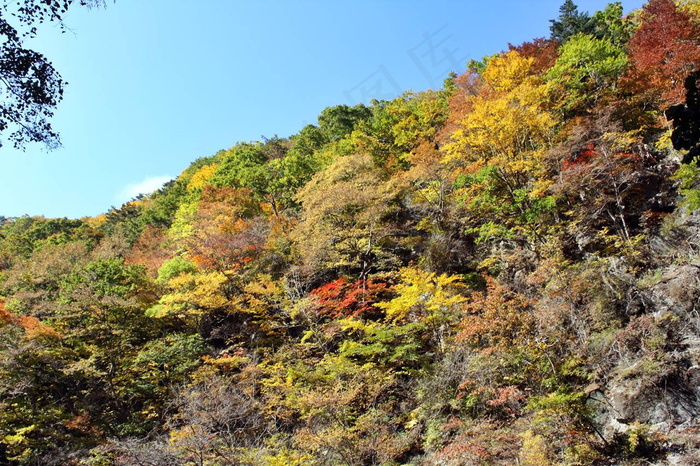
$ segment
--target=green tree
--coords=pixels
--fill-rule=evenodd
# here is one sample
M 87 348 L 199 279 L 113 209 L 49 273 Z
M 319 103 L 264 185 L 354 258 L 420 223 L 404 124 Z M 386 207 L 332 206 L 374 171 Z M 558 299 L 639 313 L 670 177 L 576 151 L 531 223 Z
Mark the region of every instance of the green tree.
M 551 24 L 550 28 L 551 34 L 551 39 L 564 43 L 572 36 L 578 33 L 593 33 L 594 25 L 588 13 L 578 11 L 578 8 L 572 0 L 565 0 L 559 9 L 560 14 L 557 20 L 550 20 Z
M 320 149 L 329 142 L 329 141 L 325 133 L 318 127 L 314 125 L 307 125 L 298 133 L 291 137 L 292 145 L 291 150 L 307 156 L 311 155 L 316 151 Z
M 623 16 L 623 8 L 621 2 L 615 2 L 607 5 L 605 9 L 601 11 L 597 11 L 592 18 L 594 25 L 594 29 L 593 34 L 600 39 L 607 39 L 614 45 L 619 47 L 625 45 L 632 35 L 634 28 L 634 23 Z
M 578 109 L 583 105 L 596 102 L 607 90 L 614 86 L 617 80 L 625 70 L 627 63 L 627 57 L 624 49 L 614 44 L 610 39 L 604 38 L 598 39 L 588 34 L 575 34 L 560 49 L 560 55 L 554 65 L 546 74 L 547 79 L 564 87 L 566 93 L 561 97 L 565 102 L 565 109 L 572 110 Z
M 447 119 L 447 97 L 450 91 L 429 91 L 420 93 L 413 93 L 409 92 L 391 101 L 375 102 L 371 108 L 372 112 L 372 117 L 362 122 L 352 136 L 361 150 L 370 154 L 375 164 L 392 170 L 408 168 L 408 155 L 422 143 L 434 144 L 438 132 Z
M 141 412 L 146 400 L 129 389 L 134 375 L 131 371 L 131 362 L 138 352 L 139 348 L 155 338 L 162 329 L 161 323 L 145 316 L 145 311 L 155 298 L 155 293 L 147 281 L 142 267 L 125 265 L 122 259 L 110 258 L 92 262 L 74 272 L 64 280 L 60 295 L 60 305 L 53 323 L 63 337 L 63 343 L 74 351 L 67 372 L 84 381 L 72 391 L 77 408 L 89 413 L 91 418 L 105 430 L 113 435 L 152 427 L 154 421 Z
M 342 105 L 325 108 L 318 117 L 319 127 L 329 142 L 334 142 L 343 138 L 350 134 L 356 128 L 359 123 L 368 119 L 371 115 L 371 110 L 362 103 L 353 107 Z
M 211 184 L 217 187 L 232 186 L 236 188 L 248 188 L 259 202 L 267 203 L 275 216 L 279 217 L 282 211 L 294 205 L 293 196 L 296 190 L 309 180 L 314 173 L 321 168 L 313 154 L 317 143 L 316 136 L 309 134 L 316 132 L 309 128 L 303 133 L 311 138 L 298 150 L 289 150 L 290 142 L 274 137 L 265 142 L 239 143 L 221 155 L 220 165 L 210 178 Z

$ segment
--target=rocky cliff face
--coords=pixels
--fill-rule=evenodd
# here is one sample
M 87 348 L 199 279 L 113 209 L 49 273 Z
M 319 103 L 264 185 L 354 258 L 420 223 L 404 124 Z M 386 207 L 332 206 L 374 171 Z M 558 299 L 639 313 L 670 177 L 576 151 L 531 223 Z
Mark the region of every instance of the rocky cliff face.
M 667 235 L 663 235 L 656 243 L 659 249 L 675 250 L 675 256 L 649 276 L 631 285 L 626 294 L 631 297 L 626 307 L 634 313 L 625 329 L 618 333 L 611 350 L 615 364 L 599 376 L 597 382 L 588 388 L 588 405 L 594 414 L 592 418 L 596 430 L 607 443 L 614 444 L 622 437 L 638 440 L 633 448 L 650 448 L 646 441 L 652 439 L 671 454 L 658 464 L 700 464 L 697 433 L 700 428 L 700 303 L 700 261 L 695 252 L 700 245 L 697 241 L 700 230 L 700 216 L 688 215 L 682 217 Z M 669 242 L 674 242 L 677 248 L 666 248 Z

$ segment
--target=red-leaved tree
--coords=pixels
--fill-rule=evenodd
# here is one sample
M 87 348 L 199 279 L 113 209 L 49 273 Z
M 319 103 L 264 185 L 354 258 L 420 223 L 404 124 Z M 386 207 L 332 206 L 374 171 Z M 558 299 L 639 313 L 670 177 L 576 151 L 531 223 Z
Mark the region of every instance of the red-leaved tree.
M 642 23 L 629 42 L 630 69 L 624 78 L 625 84 L 634 92 L 642 94 L 648 102 L 658 103 L 663 107 L 682 102 L 685 91 L 683 84 L 685 77 L 700 65 L 700 25 L 692 21 L 690 17 L 678 8 L 672 0 L 650 0 L 642 10 Z

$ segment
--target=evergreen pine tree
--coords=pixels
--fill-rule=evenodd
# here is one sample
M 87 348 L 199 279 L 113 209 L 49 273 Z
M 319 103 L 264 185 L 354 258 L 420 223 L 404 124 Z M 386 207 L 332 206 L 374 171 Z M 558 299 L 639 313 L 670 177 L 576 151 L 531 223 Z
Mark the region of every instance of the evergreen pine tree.
M 565 0 L 559 9 L 560 14 L 557 20 L 550 20 L 551 24 L 550 28 L 551 34 L 550 38 L 563 44 L 572 36 L 578 33 L 584 33 L 589 34 L 594 31 L 594 23 L 587 12 L 579 12 L 578 8 L 572 0 Z

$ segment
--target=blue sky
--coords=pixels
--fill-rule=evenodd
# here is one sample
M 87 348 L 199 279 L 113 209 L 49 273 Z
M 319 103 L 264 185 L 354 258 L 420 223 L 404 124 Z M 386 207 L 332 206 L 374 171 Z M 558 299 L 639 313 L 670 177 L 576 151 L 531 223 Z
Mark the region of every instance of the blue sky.
M 289 136 L 312 122 L 324 107 L 394 97 L 407 90 L 418 91 L 439 87 L 449 71 L 463 72 L 466 61 L 506 49 L 509 44 L 549 35 L 549 19 L 557 17 L 561 0 L 458 0 L 422 2 L 411 0 L 308 0 L 288 1 L 256 0 L 109 0 L 105 10 L 72 9 L 65 19 L 70 31 L 62 35 L 56 27 L 44 27 L 29 45 L 45 54 L 70 84 L 52 122 L 62 136 L 63 148 L 48 153 L 39 145 L 29 145 L 23 153 L 6 144 L 0 149 L 0 216 L 38 215 L 74 218 L 97 215 L 126 201 L 140 191 L 150 191 L 166 180 L 176 176 L 197 158 L 213 154 L 240 141 L 260 140 L 262 136 Z M 578 0 L 579 9 L 591 13 L 605 7 L 606 0 Z M 625 0 L 625 11 L 642 7 L 642 0 Z

